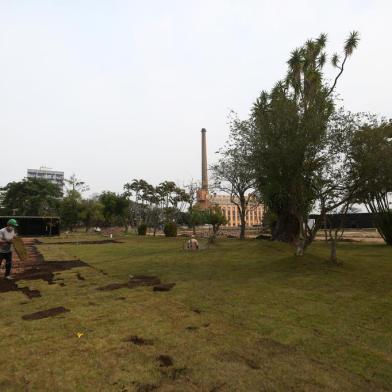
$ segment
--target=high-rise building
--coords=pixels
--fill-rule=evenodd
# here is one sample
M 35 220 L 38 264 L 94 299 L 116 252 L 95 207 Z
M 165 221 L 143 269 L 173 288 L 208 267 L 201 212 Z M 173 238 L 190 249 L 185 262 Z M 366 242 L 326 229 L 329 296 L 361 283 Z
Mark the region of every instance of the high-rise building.
M 35 178 L 44 179 L 49 181 L 58 185 L 62 188 L 64 184 L 64 172 L 51 170 L 51 169 L 41 167 L 40 169 L 27 169 L 27 178 Z
M 227 222 L 226 227 L 236 227 L 240 226 L 240 218 L 238 208 L 236 203 L 234 203 L 230 195 L 214 194 L 209 194 L 208 185 L 207 147 L 206 136 L 206 130 L 204 127 L 201 131 L 202 137 L 201 143 L 202 175 L 202 186 L 197 192 L 197 205 L 202 209 L 206 209 L 213 205 L 219 206 L 226 218 Z M 263 207 L 254 197 L 249 202 L 246 214 L 246 225 L 249 227 L 254 226 L 258 226 L 262 225 Z

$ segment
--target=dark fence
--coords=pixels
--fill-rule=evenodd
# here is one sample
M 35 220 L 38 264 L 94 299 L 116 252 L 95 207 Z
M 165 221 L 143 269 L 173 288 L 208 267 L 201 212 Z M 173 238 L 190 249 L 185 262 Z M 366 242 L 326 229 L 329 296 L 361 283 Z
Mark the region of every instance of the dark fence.
M 375 228 L 373 216 L 371 213 L 350 213 L 348 214 L 333 214 L 327 215 L 327 228 L 336 228 L 341 227 L 347 229 L 360 229 Z M 315 219 L 319 215 L 310 215 L 310 219 Z M 323 222 L 321 228 L 325 228 Z
M 55 236 L 60 234 L 60 217 L 48 217 L 26 216 L 0 216 L 0 229 L 6 226 L 8 220 L 12 218 L 17 220 L 18 225 L 16 232 L 21 236 L 46 236 L 55 235 Z

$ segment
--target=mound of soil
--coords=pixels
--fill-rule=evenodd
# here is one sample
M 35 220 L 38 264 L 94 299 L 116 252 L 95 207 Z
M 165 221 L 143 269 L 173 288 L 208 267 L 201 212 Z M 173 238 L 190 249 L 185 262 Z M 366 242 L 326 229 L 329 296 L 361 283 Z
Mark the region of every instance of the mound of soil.
M 63 313 L 70 312 L 70 310 L 60 306 L 61 307 L 51 308 L 46 310 L 40 311 L 22 316 L 22 319 L 31 321 L 32 320 L 36 320 L 55 316 Z

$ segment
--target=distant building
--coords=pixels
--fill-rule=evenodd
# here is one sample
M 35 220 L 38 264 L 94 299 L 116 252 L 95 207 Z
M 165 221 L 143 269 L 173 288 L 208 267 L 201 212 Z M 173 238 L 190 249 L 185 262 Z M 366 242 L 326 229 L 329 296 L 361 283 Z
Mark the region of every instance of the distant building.
M 236 227 L 240 226 L 241 222 L 237 205 L 231 201 L 230 195 L 209 195 L 209 202 L 219 206 L 226 218 L 227 222 L 226 227 Z M 255 200 L 251 200 L 248 205 L 246 216 L 246 226 L 250 227 L 255 226 L 259 226 L 262 224 L 263 206 Z
M 206 131 L 203 127 L 201 131 L 202 137 L 201 151 L 202 155 L 202 186 L 197 192 L 197 205 L 203 210 L 208 209 L 210 206 L 215 205 L 219 206 L 226 218 L 227 222 L 226 227 L 238 227 L 241 223 L 237 205 L 231 201 L 231 197 L 228 195 L 209 194 L 208 186 L 207 159 L 207 152 Z M 255 226 L 259 226 L 262 224 L 263 206 L 254 199 L 249 203 L 246 215 L 246 226 L 250 227 Z
M 64 172 L 59 171 L 55 171 L 45 168 L 42 168 L 38 169 L 28 169 L 27 172 L 27 178 L 35 178 L 44 179 L 49 181 L 58 185 L 62 188 L 64 184 Z

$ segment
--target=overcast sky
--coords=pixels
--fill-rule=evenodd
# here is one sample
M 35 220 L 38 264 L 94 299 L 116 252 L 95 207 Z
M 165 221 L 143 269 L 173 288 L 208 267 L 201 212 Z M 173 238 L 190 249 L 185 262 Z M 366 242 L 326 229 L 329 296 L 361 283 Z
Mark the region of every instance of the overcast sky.
M 0 185 L 26 177 L 26 169 L 46 166 L 63 171 L 68 176 L 74 173 L 89 184 L 93 193 L 108 190 L 121 191 L 124 183 L 135 178 L 143 178 L 155 184 L 167 179 L 182 184 L 200 177 L 200 128 L 207 128 L 209 164 L 216 158 L 214 152 L 223 145 L 228 133 L 227 116 L 231 108 L 245 118 L 261 90 L 269 89 L 284 76 L 290 51 L 308 39 L 325 32 L 328 36 L 330 53 L 341 49 L 349 31 L 358 30 L 362 38 L 359 47 L 349 62 L 337 89 L 347 108 L 353 111 L 369 111 L 392 118 L 391 91 L 392 82 L 391 25 L 392 1 L 362 0 L 297 1 L 230 0 L 82 1 L 0 0 L 0 146 L 1 152 Z

